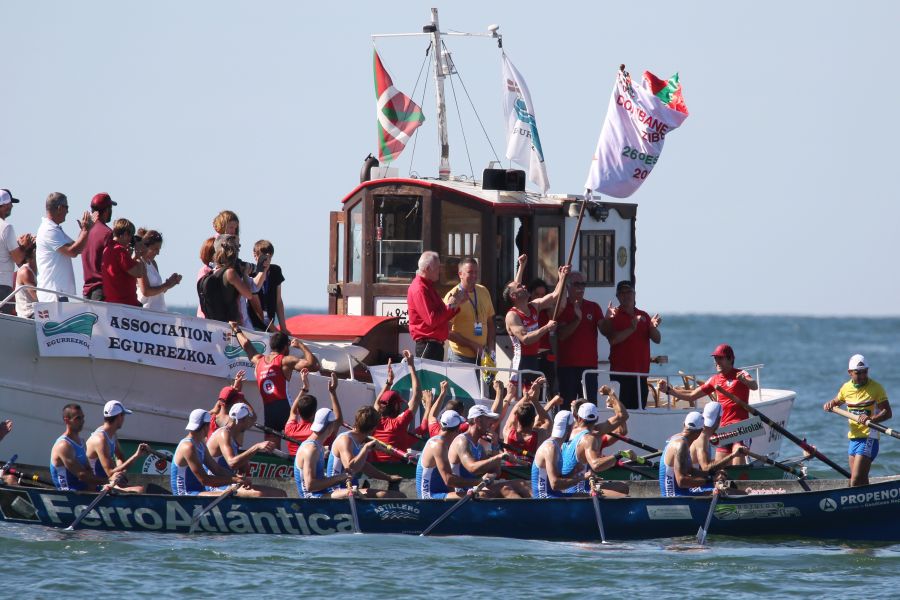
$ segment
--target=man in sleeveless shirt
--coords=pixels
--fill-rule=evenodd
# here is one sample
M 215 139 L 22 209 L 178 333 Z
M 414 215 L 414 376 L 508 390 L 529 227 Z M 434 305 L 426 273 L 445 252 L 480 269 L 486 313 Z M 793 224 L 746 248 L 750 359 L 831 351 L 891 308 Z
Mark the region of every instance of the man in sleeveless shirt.
M 691 463 L 690 445 L 699 438 L 702 432 L 704 424 L 702 415 L 695 411 L 686 416 L 682 432 L 670 438 L 665 445 L 659 465 L 660 492 L 662 496 L 694 496 L 711 494 L 713 490 L 713 479 L 705 472 Z
M 877 423 L 890 419 L 892 414 L 887 395 L 883 387 L 877 382 L 868 377 L 868 366 L 863 355 L 857 353 L 849 360 L 848 371 L 851 379 L 842 385 L 836 397 L 822 407 L 827 411 L 845 404 L 848 411 L 856 415 L 855 420 L 849 420 L 849 433 L 848 458 L 851 471 L 850 486 L 865 485 L 869 483 L 869 470 L 878 453 L 879 439 L 879 432 L 868 426 L 869 423 Z
M 590 477 L 590 471 L 577 467 L 567 478 L 562 475 L 562 446 L 568 438 L 574 424 L 574 418 L 571 412 L 567 410 L 561 410 L 554 418 L 551 437 L 544 441 L 536 452 L 532 466 L 532 497 L 539 499 L 572 496 L 576 494 L 568 490 L 578 487 L 580 483 Z
M 337 432 L 342 424 L 337 420 L 333 411 L 327 408 L 319 408 L 315 416 L 310 437 L 299 446 L 294 463 L 294 475 L 298 493 L 301 498 L 346 498 L 350 492 L 346 486 L 346 482 L 352 480 L 352 474 L 348 472 L 342 472 L 330 477 L 326 475 L 325 466 L 325 452 L 322 442 Z
M 388 475 L 375 467 L 368 459 L 370 453 L 376 446 L 376 440 L 371 438 L 381 419 L 380 415 L 372 406 L 363 406 L 357 410 L 353 430 L 339 434 L 331 446 L 331 450 L 327 463 L 326 476 L 333 476 L 343 473 L 351 473 L 354 477 L 352 484 L 358 486 L 357 476 L 363 472 L 368 478 L 399 484 L 402 479 L 400 475 Z M 360 497 L 375 498 L 401 498 L 406 496 L 398 491 L 367 489 L 359 490 Z
M 720 426 L 721 418 L 721 405 L 717 402 L 708 402 L 703 409 L 703 428 L 701 434 L 690 446 L 691 461 L 693 466 L 705 472 L 715 472 L 732 463 L 733 458 L 747 455 L 748 449 L 740 444 L 733 444 L 731 453 L 715 456 L 715 451 L 711 451 L 710 440 Z
M 63 411 L 63 420 L 66 426 L 66 430 L 55 442 L 51 450 L 50 463 L 50 472 L 52 480 L 57 489 L 65 491 L 95 490 L 111 481 L 106 477 L 99 477 L 91 470 L 84 443 L 79 435 L 84 425 L 84 414 L 79 404 L 71 403 L 64 406 Z
M 603 436 L 617 429 L 629 418 L 623 406 L 614 395 L 609 397 L 615 415 L 606 420 L 601 419 L 597 406 L 584 400 L 573 402 L 575 421 L 568 443 L 562 447 L 563 461 L 563 476 L 570 477 L 579 469 L 585 469 L 595 475 L 616 465 L 617 460 L 616 456 L 602 454 Z M 626 496 L 629 491 L 628 484 L 618 481 L 602 481 L 598 487 L 608 496 Z M 570 490 L 580 493 L 586 493 L 590 491 L 587 481 Z
M 304 368 L 315 372 L 319 367 L 318 360 L 302 342 L 296 338 L 292 339 L 282 332 L 273 333 L 270 338 L 270 351 L 268 355 L 259 354 L 236 322 L 229 322 L 236 339 L 255 366 L 256 380 L 263 403 L 265 425 L 282 433 L 290 414 L 290 406 L 287 395 L 287 384 L 295 371 L 299 372 Z M 276 449 L 280 449 L 280 438 L 273 434 L 265 433 L 265 440 L 273 442 Z M 289 351 L 292 347 L 300 350 L 303 354 L 302 358 L 290 355 Z
M 511 281 L 504 287 L 503 299 L 512 305 L 505 317 L 506 328 L 513 344 L 514 355 L 511 367 L 516 370 L 540 371 L 540 341 L 542 337 L 556 330 L 557 322 L 551 318 L 545 325 L 539 326 L 539 312 L 545 309 L 554 310 L 557 299 L 563 292 L 564 280 L 571 267 L 567 265 L 560 267 L 557 285 L 553 292 L 537 299 L 531 300 L 529 291 L 521 282 Z M 530 385 L 538 375 L 526 374 L 522 378 L 523 387 Z M 517 375 L 513 374 L 511 381 L 518 379 Z
M 220 487 L 239 484 L 248 489 L 250 484 L 249 478 L 232 474 L 211 457 L 206 446 L 211 418 L 209 411 L 197 408 L 191 412 L 185 429 L 189 434 L 178 443 L 170 465 L 170 478 L 173 495 L 189 495 L 208 496 L 221 494 Z M 247 495 L 242 488 L 238 488 L 237 495 Z
M 485 475 L 482 479 L 471 477 L 463 477 L 454 473 L 449 457 L 450 447 L 460 432 L 460 427 L 466 420 L 454 410 L 445 410 L 440 417 L 441 432 L 427 441 L 419 457 L 416 472 L 416 481 L 417 497 L 421 499 L 459 499 L 466 493 L 455 490 L 475 487 L 483 480 L 490 481 L 494 478 L 493 474 Z
M 122 478 L 130 465 L 134 463 L 140 457 L 149 453 L 150 446 L 142 442 L 131 457 L 125 459 L 116 434 L 124 426 L 125 416 L 133 412 L 122 405 L 120 401 L 112 400 L 105 404 L 103 411 L 104 424 L 99 428 L 86 440 L 86 454 L 94 472 L 97 476 L 110 478 L 118 474 L 122 474 Z M 117 487 L 125 492 L 144 493 L 145 487 L 141 485 L 123 487 L 124 483 L 121 479 Z

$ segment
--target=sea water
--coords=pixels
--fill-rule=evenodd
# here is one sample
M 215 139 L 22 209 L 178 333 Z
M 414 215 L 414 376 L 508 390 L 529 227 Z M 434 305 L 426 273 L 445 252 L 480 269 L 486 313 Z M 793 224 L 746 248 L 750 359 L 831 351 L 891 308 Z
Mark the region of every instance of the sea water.
M 427 538 L 379 535 L 345 535 L 324 537 L 175 535 L 144 533 L 63 532 L 32 525 L 0 524 L 0 551 L 4 560 L 2 584 L 9 596 L 48 597 L 65 594 L 77 598 L 102 595 L 146 597 L 301 597 L 305 596 L 418 597 L 481 596 L 571 598 L 592 596 L 673 597 L 808 597 L 835 596 L 894 597 L 900 578 L 900 545 L 769 539 L 748 540 L 716 536 L 713 522 L 707 549 L 696 549 L 688 538 L 608 544 L 581 544 L 484 538 Z M 839 464 L 846 465 L 846 421 L 820 409 L 847 378 L 847 361 L 853 353 L 863 353 L 870 365 L 870 377 L 882 383 L 900 410 L 900 318 L 873 319 L 691 315 L 666 317 L 661 327 L 663 342 L 652 350 L 669 356 L 669 364 L 654 368 L 657 373 L 676 373 L 679 369 L 705 379 L 714 369 L 710 353 L 719 342 L 733 345 L 738 365 L 765 364 L 760 376 L 765 387 L 795 390 L 798 394 L 787 429 L 806 439 Z M 885 436 L 872 475 L 900 473 L 900 441 Z M 833 476 L 825 465 L 812 461 L 809 472 L 820 477 Z M 782 456 L 800 454 L 789 441 L 783 440 Z

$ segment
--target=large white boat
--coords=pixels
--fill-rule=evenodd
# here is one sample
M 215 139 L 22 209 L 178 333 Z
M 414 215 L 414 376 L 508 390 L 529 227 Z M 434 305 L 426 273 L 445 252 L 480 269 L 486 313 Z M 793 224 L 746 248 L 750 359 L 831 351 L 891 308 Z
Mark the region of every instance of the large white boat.
M 495 302 L 498 367 L 509 367 L 512 347 L 503 324 L 502 288 L 513 278 L 517 255 L 529 255 L 526 280 L 541 278 L 554 285 L 559 265 L 566 263 L 565 253 L 574 240 L 573 269 L 585 274 L 587 298 L 605 307 L 614 298 L 616 281 L 635 278 L 637 204 L 617 202 L 592 202 L 576 235 L 577 218 L 583 196 L 526 192 L 523 171 L 487 168 L 481 181 L 453 177 L 449 167 L 449 143 L 443 143 L 440 179 L 401 177 L 394 170 L 366 161 L 359 185 L 340 199 L 341 207 L 330 215 L 328 314 L 294 317 L 290 329 L 301 338 L 318 344 L 314 349 L 327 368 L 344 374 L 339 390 L 345 416 L 374 401 L 375 387 L 362 365 L 379 365 L 413 347 L 405 322 L 407 289 L 415 273 L 417 260 L 423 250 L 436 250 L 443 260 L 438 290 L 446 291 L 456 284 L 457 263 L 465 257 L 475 257 L 480 263 L 480 281 L 490 292 Z M 172 443 L 181 438 L 188 413 L 196 407 L 211 408 L 220 389 L 242 362 L 237 358 L 226 370 L 193 369 L 182 363 L 174 365 L 133 353 L 105 354 L 89 348 L 83 356 L 58 356 L 38 341 L 47 317 L 37 322 L 13 316 L 0 315 L 0 339 L 3 345 L 0 367 L 0 418 L 13 418 L 14 430 L 3 443 L 4 452 L 18 453 L 21 464 L 46 465 L 53 440 L 62 432 L 61 407 L 70 402 L 81 403 L 87 418 L 86 431 L 101 424 L 102 405 L 111 398 L 120 400 L 136 413 L 128 418 L 122 437 Z M 681 427 L 686 409 L 663 402 L 662 407 L 633 411 L 628 424 L 631 437 L 657 447 Z M 750 402 L 776 422 L 787 424 L 795 396 L 792 391 L 764 388 L 752 394 Z M 442 60 L 442 35 L 437 18 L 435 9 L 422 34 L 434 49 L 436 89 L 443 90 L 443 80 L 454 73 Z M 178 315 L 179 326 L 221 334 L 217 348 L 228 356 L 227 326 Z M 780 452 L 781 436 L 765 427 L 767 435 L 754 439 L 754 451 L 774 457 Z M 310 376 L 311 392 L 322 400 L 327 397 L 325 376 L 314 374 Z M 243 389 L 251 403 L 262 409 L 255 383 L 249 381 Z M 182 336 L 170 344 L 189 350 L 199 342 Z M 109 305 L 85 302 L 86 311 L 107 314 Z M 130 308 L 124 310 L 146 314 L 147 320 L 164 319 L 159 313 Z M 608 362 L 598 363 L 601 383 L 608 381 Z M 601 335 L 598 356 L 608 356 L 608 345 Z M 299 391 L 298 377 L 288 385 L 292 397 Z M 442 141 L 448 140 L 443 118 L 438 118 Z M 446 114 L 439 91 L 437 115 Z M 498 38 L 496 27 L 485 36 Z

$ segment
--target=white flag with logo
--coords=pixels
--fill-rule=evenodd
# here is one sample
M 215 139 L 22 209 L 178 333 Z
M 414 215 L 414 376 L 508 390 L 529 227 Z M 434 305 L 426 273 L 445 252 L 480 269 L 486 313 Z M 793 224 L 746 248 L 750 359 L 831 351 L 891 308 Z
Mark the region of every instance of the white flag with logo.
M 524 167 L 528 168 L 529 180 L 539 187 L 544 194 L 549 190 L 549 181 L 547 176 L 543 153 L 536 123 L 535 111 L 528 88 L 523 78 L 504 53 L 502 57 L 503 65 L 504 101 L 504 112 L 508 127 L 506 157 Z
M 628 197 L 637 190 L 658 162 L 667 134 L 681 125 L 688 115 L 677 73 L 668 80 L 662 80 L 646 71 L 641 85 L 633 85 L 630 76 L 619 71 L 611 96 L 605 121 L 603 125 L 585 186 L 586 189 L 618 198 Z

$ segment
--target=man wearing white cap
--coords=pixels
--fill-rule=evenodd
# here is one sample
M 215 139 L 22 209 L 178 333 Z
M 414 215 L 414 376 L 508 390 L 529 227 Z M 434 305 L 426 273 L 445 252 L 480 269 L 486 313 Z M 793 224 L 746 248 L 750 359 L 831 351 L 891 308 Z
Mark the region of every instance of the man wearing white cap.
M 86 446 L 87 457 L 93 471 L 97 476 L 110 478 L 119 473 L 124 474 L 130 465 L 143 455 L 149 454 L 150 446 L 142 442 L 131 457 L 125 459 L 117 437 L 117 432 L 122 428 L 126 415 L 133 412 L 123 406 L 121 402 L 114 400 L 106 402 L 103 411 L 104 423 L 87 439 Z M 146 489 L 142 485 L 123 487 L 124 481 L 120 480 L 118 488 L 128 492 L 143 493 Z
M 705 473 L 691 464 L 690 445 L 701 436 L 704 425 L 704 418 L 699 412 L 693 411 L 686 416 L 683 431 L 668 440 L 663 450 L 662 459 L 659 464 L 659 473 L 660 491 L 662 496 L 688 496 L 707 495 L 713 492 L 712 480 Z
M 706 472 L 713 472 L 733 463 L 735 458 L 747 456 L 748 449 L 740 444 L 733 444 L 731 453 L 723 455 L 714 460 L 713 456 L 714 452 L 711 447 L 710 440 L 720 425 L 721 417 L 721 405 L 717 402 L 709 402 L 703 408 L 703 428 L 701 434 L 690 446 L 691 463 L 696 468 Z
M 846 403 L 847 410 L 857 416 L 855 420 L 849 420 L 849 443 L 848 452 L 851 475 L 850 486 L 868 485 L 870 468 L 879 451 L 879 432 L 869 427 L 869 422 L 878 423 L 892 418 L 892 412 L 885 389 L 877 382 L 868 377 L 868 365 L 863 355 L 855 354 L 849 359 L 848 372 L 851 379 L 842 385 L 836 397 L 824 405 L 824 410 L 829 411 Z
M 325 473 L 325 454 L 321 440 L 326 440 L 339 429 L 341 423 L 337 421 L 335 413 L 329 408 L 321 408 L 316 411 L 311 429 L 312 433 L 299 447 L 295 457 L 294 466 L 294 476 L 300 498 L 321 498 L 325 497 L 338 498 L 347 497 L 349 491 L 344 487 L 337 488 L 330 492 L 329 489 L 344 483 L 352 478 L 352 474 L 348 472 L 329 477 Z
M 50 463 L 50 476 L 57 489 L 65 491 L 98 490 L 100 486 L 107 484 L 109 480 L 105 477 L 98 477 L 92 470 L 87 458 L 85 445 L 79 435 L 84 425 L 84 414 L 80 406 L 75 403 L 69 403 L 63 407 L 62 415 L 67 430 L 55 441 L 51 450 Z
M 610 395 L 609 401 L 612 405 L 614 415 L 606 420 L 602 420 L 597 406 L 586 400 L 573 402 L 575 422 L 568 442 L 563 445 L 562 452 L 563 459 L 562 472 L 564 476 L 571 477 L 581 468 L 595 474 L 613 467 L 617 461 L 617 457 L 602 455 L 602 440 L 604 435 L 616 430 L 628 420 L 628 414 L 623 405 L 615 395 Z M 608 496 L 626 496 L 630 488 L 624 482 L 612 481 L 604 481 L 600 486 Z M 582 494 L 590 492 L 588 481 L 582 479 L 576 486 L 566 491 Z
M 576 493 L 566 491 L 577 486 L 583 480 L 590 477 L 590 472 L 578 467 L 567 477 L 562 477 L 562 445 L 568 437 L 575 419 L 569 410 L 561 410 L 555 417 L 553 423 L 551 437 L 544 441 L 536 452 L 531 471 L 532 497 L 541 499 L 559 497 L 572 496 Z
M 249 478 L 231 474 L 218 463 L 210 457 L 205 444 L 207 438 L 211 417 L 208 411 L 199 408 L 192 411 L 185 429 L 189 434 L 178 445 L 170 465 L 170 478 L 172 493 L 176 495 L 197 495 L 201 496 L 220 495 L 220 491 L 208 489 L 224 485 L 241 484 L 249 487 Z M 242 495 L 243 489 L 238 489 L 237 494 Z
M 400 475 L 388 475 L 377 468 L 367 459 L 371 450 L 376 446 L 377 442 L 372 436 L 382 416 L 372 406 L 362 406 L 356 412 L 354 426 L 351 430 L 338 435 L 332 444 L 326 467 L 326 476 L 333 476 L 342 473 L 350 473 L 354 475 L 351 485 L 358 486 L 358 480 L 356 476 L 360 473 L 365 473 L 369 479 L 376 479 L 398 484 L 403 480 Z M 392 490 L 378 490 L 368 488 L 358 491 L 360 496 L 370 498 L 399 498 L 406 496 L 400 492 Z
M 30 234 L 23 234 L 17 237 L 12 224 L 7 221 L 13 209 L 13 204 L 19 203 L 19 199 L 14 198 L 8 189 L 0 189 L 0 300 L 4 299 L 12 292 L 17 266 L 24 262 L 29 249 L 34 243 L 34 236 Z M 14 303 L 11 302 L 0 308 L 0 312 L 13 315 Z
M 473 477 L 465 478 L 453 472 L 449 457 L 450 446 L 460 434 L 460 428 L 466 421 L 456 410 L 447 409 L 441 415 L 440 420 L 441 432 L 431 437 L 426 443 L 419 457 L 416 470 L 416 481 L 417 497 L 421 499 L 458 499 L 465 493 L 457 493 L 455 489 L 471 488 L 479 484 L 481 480 Z M 492 479 L 487 474 L 484 479 Z

